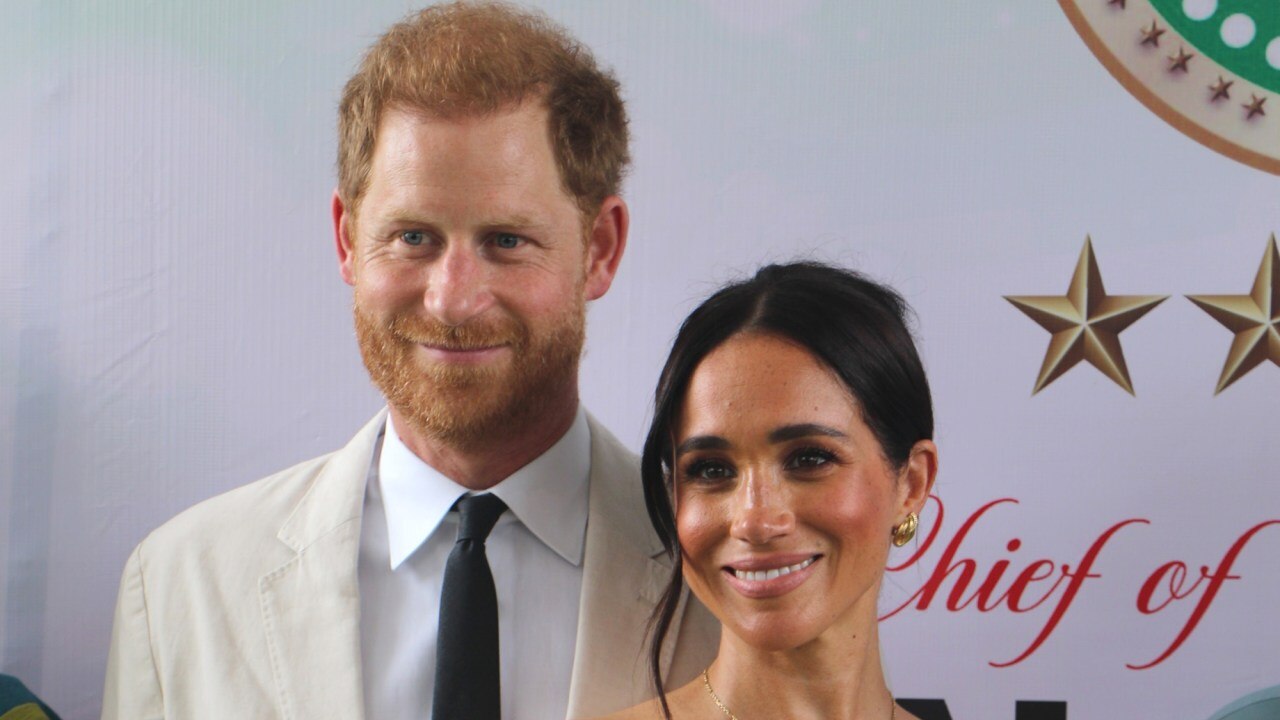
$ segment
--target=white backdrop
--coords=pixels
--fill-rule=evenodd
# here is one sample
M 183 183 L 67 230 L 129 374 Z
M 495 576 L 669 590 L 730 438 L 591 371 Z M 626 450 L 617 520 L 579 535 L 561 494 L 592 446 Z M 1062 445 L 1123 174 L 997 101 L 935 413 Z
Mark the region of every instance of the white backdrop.
M 1131 98 L 1091 54 L 1055 3 L 1014 0 L 938 3 L 739 0 L 540 3 L 621 76 L 632 119 L 635 165 L 626 188 L 635 226 L 617 284 L 592 310 L 582 392 L 590 408 L 634 448 L 639 445 L 657 372 L 679 320 L 711 288 L 766 261 L 808 256 L 845 263 L 896 285 L 914 306 L 936 401 L 944 520 L 931 504 L 922 532 L 939 531 L 914 564 L 888 576 L 882 630 L 891 686 L 899 697 L 945 699 L 956 720 L 1013 719 L 1016 700 L 1067 701 L 1071 719 L 1139 717 L 1203 720 L 1235 698 L 1279 683 L 1280 526 L 1265 526 L 1244 545 L 1182 645 L 1147 670 L 1188 624 L 1211 583 L 1191 584 L 1253 526 L 1280 518 L 1280 443 L 1275 442 L 1280 369 L 1267 362 L 1219 395 L 1213 393 L 1232 335 L 1182 295 L 1248 293 L 1270 234 L 1280 230 L 1280 181 L 1191 142 Z M 328 226 L 337 95 L 365 45 L 415 4 L 400 1 L 198 2 L 6 0 L 0 34 L 0 213 L 5 235 L 0 287 L 0 672 L 20 675 L 68 719 L 96 717 L 117 580 L 128 550 L 152 528 L 196 501 L 338 446 L 380 406 L 360 363 Z M 1111 294 L 1172 296 L 1121 335 L 1136 397 L 1082 363 L 1034 397 L 1030 393 L 1050 336 L 1001 297 L 1063 294 L 1087 234 Z M 1190 568 L 1176 600 L 1151 615 L 1139 610 L 1143 582 L 1171 560 Z M 1105 531 L 1133 518 L 1105 541 L 1073 597 L 1067 580 Z M 1023 570 L 1050 578 L 1029 584 L 1016 611 L 998 601 Z M 1175 572 L 1159 577 L 1148 610 L 1166 601 Z M 1008 567 L 981 598 L 964 602 L 998 568 Z M 996 668 L 1022 654 L 1048 625 L 1047 639 L 1017 664 Z M 1010 497 L 975 520 L 963 538 L 959 527 L 990 502 Z M 1280 129 L 1280 107 L 1264 120 Z

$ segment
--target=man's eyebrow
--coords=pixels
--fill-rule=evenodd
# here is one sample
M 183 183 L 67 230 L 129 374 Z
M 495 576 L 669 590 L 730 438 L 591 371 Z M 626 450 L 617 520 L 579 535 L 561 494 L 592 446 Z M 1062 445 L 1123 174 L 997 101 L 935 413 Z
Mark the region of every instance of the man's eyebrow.
M 815 423 L 803 423 L 780 427 L 770 432 L 767 439 L 772 443 L 779 443 L 814 435 L 845 439 L 847 434 L 835 428 Z
M 676 455 L 680 455 L 697 450 L 721 450 L 728 449 L 730 445 L 724 438 L 718 436 L 702 435 L 688 438 L 679 444 L 676 449 Z
M 409 210 L 401 210 L 397 209 L 386 213 L 375 219 L 388 226 L 412 225 L 429 227 L 434 226 L 433 222 L 427 219 L 426 215 Z
M 525 214 L 497 214 L 480 224 L 480 227 L 491 230 L 504 228 L 521 229 L 542 227 L 545 223 Z M 436 227 L 436 222 L 429 218 L 428 214 L 407 210 L 394 210 L 380 218 L 382 222 L 388 225 L 418 225 L 426 227 Z
M 531 217 L 521 214 L 515 214 L 511 215 L 500 215 L 494 220 L 485 223 L 485 227 L 498 228 L 504 227 L 525 228 L 537 226 L 541 224 Z

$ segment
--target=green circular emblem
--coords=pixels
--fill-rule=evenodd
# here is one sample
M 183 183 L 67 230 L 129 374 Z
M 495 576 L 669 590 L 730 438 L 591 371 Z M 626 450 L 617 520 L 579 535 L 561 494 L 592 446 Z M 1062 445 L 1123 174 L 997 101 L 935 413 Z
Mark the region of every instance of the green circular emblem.
M 1280 93 L 1280 4 L 1272 0 L 1152 0 L 1151 4 L 1164 20 L 1193 46 L 1227 72 L 1245 79 L 1273 93 Z
M 1265 171 L 1280 175 L 1280 3 L 1276 0 L 1059 0 L 1067 16 L 1093 53 L 1134 96 L 1180 131 L 1216 151 Z

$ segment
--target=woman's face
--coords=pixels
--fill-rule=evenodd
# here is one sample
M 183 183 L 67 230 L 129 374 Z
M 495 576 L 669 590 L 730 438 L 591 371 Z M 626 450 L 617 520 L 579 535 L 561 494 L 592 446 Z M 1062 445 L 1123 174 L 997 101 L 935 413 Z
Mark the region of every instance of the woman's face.
M 676 430 L 676 519 L 688 585 L 729 630 L 753 646 L 771 650 L 795 648 L 833 632 L 849 638 L 864 632 L 875 623 L 877 590 L 885 567 L 892 528 L 917 499 L 886 458 L 846 387 L 827 367 L 800 346 L 772 335 L 745 333 L 732 337 L 701 361 L 691 379 Z

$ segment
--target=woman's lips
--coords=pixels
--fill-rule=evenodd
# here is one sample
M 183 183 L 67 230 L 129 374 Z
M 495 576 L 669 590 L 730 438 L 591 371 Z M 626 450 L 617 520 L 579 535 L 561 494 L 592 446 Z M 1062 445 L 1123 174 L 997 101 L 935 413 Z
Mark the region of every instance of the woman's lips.
M 786 594 L 806 581 L 813 573 L 818 562 L 824 557 L 819 555 L 793 555 L 750 558 L 737 561 L 723 567 L 722 571 L 729 585 L 745 596 L 755 599 L 771 598 Z

